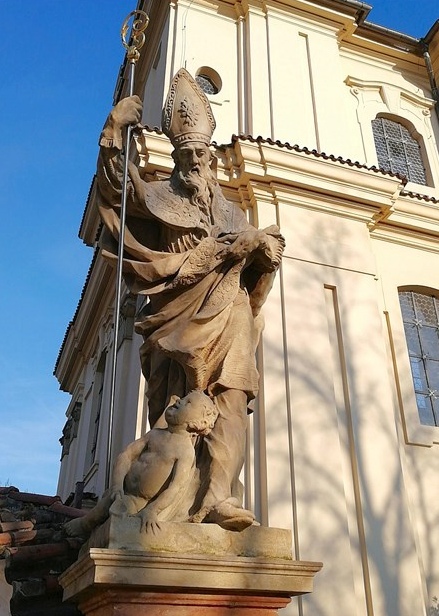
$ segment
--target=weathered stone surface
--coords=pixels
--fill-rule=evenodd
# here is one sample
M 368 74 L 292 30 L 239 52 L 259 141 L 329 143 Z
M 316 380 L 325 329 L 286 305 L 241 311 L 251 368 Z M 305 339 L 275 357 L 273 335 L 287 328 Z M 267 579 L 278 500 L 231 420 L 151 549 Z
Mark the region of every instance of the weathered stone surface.
M 169 593 L 184 592 L 216 593 L 240 595 L 252 595 L 293 596 L 313 591 L 313 576 L 321 569 L 321 563 L 276 559 L 229 556 L 225 558 L 199 555 L 155 554 L 133 550 L 118 550 L 102 548 L 91 548 L 59 578 L 64 590 L 64 600 L 81 602 L 82 598 L 90 594 L 91 589 L 103 591 L 113 589 L 120 593 L 122 589 L 128 589 L 146 592 L 151 591 L 165 591 Z
M 164 523 L 162 530 L 156 534 L 140 532 L 140 520 L 133 516 L 124 518 L 112 517 L 103 525 L 93 532 L 88 543 L 83 547 L 82 554 L 86 548 L 100 548 L 142 550 L 148 553 L 167 553 L 192 554 L 221 557 L 223 556 L 250 557 L 282 559 L 292 561 L 292 544 L 291 531 L 287 530 L 256 526 L 251 526 L 239 533 L 225 530 L 216 524 Z

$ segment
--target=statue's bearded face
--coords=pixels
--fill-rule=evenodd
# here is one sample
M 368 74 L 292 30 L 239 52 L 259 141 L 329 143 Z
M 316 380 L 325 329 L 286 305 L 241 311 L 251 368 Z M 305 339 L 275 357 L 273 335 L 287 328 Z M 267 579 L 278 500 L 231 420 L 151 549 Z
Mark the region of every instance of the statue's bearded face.
M 198 205 L 207 206 L 211 200 L 212 189 L 216 183 L 214 176 L 210 168 L 210 163 L 212 155 L 208 146 L 201 142 L 189 142 L 175 149 L 173 153 L 173 157 L 175 162 L 175 171 L 180 182 L 186 189 L 189 194 L 190 201 Z
M 211 158 L 211 152 L 206 144 L 199 142 L 190 142 L 178 147 L 173 154 L 176 165 L 179 171 L 184 177 L 188 179 L 194 174 L 205 177 L 208 175 L 209 165 Z

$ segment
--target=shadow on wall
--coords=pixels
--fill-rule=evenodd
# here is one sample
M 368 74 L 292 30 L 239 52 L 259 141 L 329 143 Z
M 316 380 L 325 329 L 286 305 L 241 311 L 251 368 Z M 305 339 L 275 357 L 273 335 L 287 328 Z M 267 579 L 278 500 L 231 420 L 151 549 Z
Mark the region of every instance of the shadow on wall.
M 439 514 L 426 515 L 431 506 L 431 495 L 425 482 L 413 467 L 421 518 L 416 529 L 412 528 L 400 456 L 398 430 L 399 412 L 396 408 L 388 368 L 385 333 L 379 307 L 377 284 L 372 272 L 365 273 L 349 270 L 351 259 L 349 241 L 345 234 L 342 242 L 315 246 L 315 264 L 284 257 L 282 274 L 284 313 L 280 314 L 275 291 L 273 301 L 269 300 L 265 312 L 267 325 L 263 340 L 269 519 L 285 519 L 284 527 L 293 524 L 296 556 L 306 560 L 323 560 L 324 568 L 316 579 L 316 592 L 303 599 L 303 614 L 321 616 L 369 613 L 372 607 L 389 616 L 399 616 L 424 612 L 418 557 L 415 548 L 415 535 L 421 527 L 426 534 L 438 527 Z M 434 541 L 422 555 L 428 587 L 434 564 Z M 325 231 L 315 227 L 309 234 L 321 238 Z M 272 333 L 281 321 L 283 337 Z M 430 611 L 437 615 L 439 607 L 435 598 Z

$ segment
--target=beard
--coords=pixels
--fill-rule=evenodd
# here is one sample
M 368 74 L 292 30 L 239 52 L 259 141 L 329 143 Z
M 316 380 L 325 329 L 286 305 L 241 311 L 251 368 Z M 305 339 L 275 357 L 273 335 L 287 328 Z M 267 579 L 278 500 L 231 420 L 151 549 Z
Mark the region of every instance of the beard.
M 185 173 L 179 169 L 176 169 L 177 177 L 180 183 L 186 190 L 188 194 L 189 201 L 194 205 L 200 206 L 204 208 L 208 207 L 212 201 L 213 191 L 217 182 L 213 174 L 210 169 L 202 170 L 190 170 Z

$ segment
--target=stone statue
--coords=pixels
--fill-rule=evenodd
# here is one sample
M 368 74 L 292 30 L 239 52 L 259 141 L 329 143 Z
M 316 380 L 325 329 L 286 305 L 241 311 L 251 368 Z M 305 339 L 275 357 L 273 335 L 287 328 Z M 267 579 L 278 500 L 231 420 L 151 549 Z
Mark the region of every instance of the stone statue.
M 70 521 L 65 526 L 67 533 L 73 536 L 88 536 L 95 527 L 105 521 L 110 512 L 116 516 L 135 515 L 141 518 L 141 530 L 156 532 L 160 527 L 160 520 L 174 519 L 181 507 L 181 502 L 186 499 L 195 470 L 195 442 L 193 436 L 207 436 L 214 426 L 218 413 L 212 400 L 202 392 L 193 391 L 180 400 L 177 396 L 164 413 L 167 424 L 167 428 L 154 428 L 128 446 L 118 457 L 114 466 L 111 487 L 95 507 L 84 516 Z
M 124 253 L 124 277 L 132 292 L 145 295 L 148 299 L 136 319 L 136 331 L 143 336 L 141 363 L 147 386 L 150 425 L 157 428 L 166 425 L 163 412 L 174 394 L 182 397 L 195 390 L 203 391 L 215 404 L 219 414 L 211 434 L 197 444 L 196 455 L 199 478 L 195 496 L 187 511 L 186 521 L 218 523 L 226 529 L 239 530 L 255 522 L 253 513 L 242 508 L 242 487 L 239 478 L 244 459 L 246 425 L 248 404 L 256 395 L 258 387 L 255 352 L 263 325 L 260 309 L 266 298 L 282 256 L 284 241 L 276 225 L 260 231 L 247 222 L 244 212 L 238 206 L 226 201 L 211 169 L 213 156 L 209 146 L 215 123 L 207 98 L 186 70 L 182 69 L 173 78 L 163 112 L 162 128 L 174 147 L 173 156 L 175 167 L 169 180 L 145 182 L 134 164 L 130 163 Z M 97 176 L 99 207 L 105 227 L 102 239 L 103 254 L 115 262 L 120 226 L 119 221 L 122 169 L 121 153 L 123 132 L 126 126 L 140 122 L 142 105 L 138 96 L 122 99 L 111 111 L 101 136 Z

